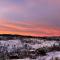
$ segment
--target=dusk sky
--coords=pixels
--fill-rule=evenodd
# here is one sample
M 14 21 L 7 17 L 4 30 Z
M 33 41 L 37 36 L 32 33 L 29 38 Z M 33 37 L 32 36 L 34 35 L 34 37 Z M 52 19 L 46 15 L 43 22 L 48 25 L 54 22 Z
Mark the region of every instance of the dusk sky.
M 16 34 L 25 35 L 40 36 L 60 36 L 60 0 L 0 0 L 0 34 Z

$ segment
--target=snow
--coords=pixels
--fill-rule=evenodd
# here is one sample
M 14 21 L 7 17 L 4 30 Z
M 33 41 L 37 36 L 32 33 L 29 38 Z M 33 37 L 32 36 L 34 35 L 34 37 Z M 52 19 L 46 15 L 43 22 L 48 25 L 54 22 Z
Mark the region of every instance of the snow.
M 51 52 L 47 53 L 47 55 L 46 56 L 42 56 L 41 58 L 41 56 L 36 59 L 37 60 L 51 60 L 51 59 L 55 60 L 56 58 L 56 57 L 60 60 L 60 51 L 54 51 L 56 52 Z
M 26 58 L 24 59 L 11 59 L 14 60 L 51 60 L 51 59 L 55 60 L 56 57 L 60 60 L 60 52 L 58 51 L 54 51 L 56 52 L 50 52 L 46 54 L 48 55 L 44 56 L 40 56 L 35 59 Z
M 39 56 L 35 59 L 26 58 L 24 59 L 12 59 L 15 60 L 51 60 L 53 57 L 53 60 L 55 60 L 56 57 L 60 60 L 60 51 L 55 51 L 47 53 L 47 55 L 45 56 Z M 27 47 L 31 46 L 31 48 L 37 49 L 43 47 L 50 47 L 54 45 L 55 43 L 55 45 L 59 45 L 59 42 L 55 41 L 46 41 L 40 40 L 36 42 L 34 43 L 36 44 L 27 43 L 26 44 L 30 46 Z M 17 47 L 23 47 L 25 44 L 25 43 L 22 43 L 21 40 L 10 40 L 6 41 L 2 40 L 1 42 L 0 40 L 1 44 L 0 45 L 4 46 L 8 46 L 8 51 L 9 53 L 12 49 L 15 44 L 17 49 Z M 38 43 L 39 41 L 40 43 L 41 44 Z M 8 45 L 9 43 L 9 47 Z M 33 43 L 33 42 L 32 41 L 32 43 Z
M 22 44 L 20 40 L 10 40 L 6 41 L 2 40 L 3 41 L 0 41 L 2 46 L 3 44 L 4 46 L 9 44 L 9 46 L 11 46 L 16 45 L 17 48 L 18 46 L 22 47 Z
M 27 43 L 25 43 L 33 48 L 38 49 L 36 48 L 46 47 L 50 47 L 54 45 L 54 44 L 59 45 L 56 41 L 46 41 L 40 40 L 36 42 L 34 43 L 36 44 Z M 13 48 L 11 47 L 15 45 L 15 47 L 24 47 L 22 46 L 26 44 L 24 43 L 22 43 L 21 40 L 10 40 L 6 41 L 2 40 L 3 41 L 0 41 L 2 46 L 7 46 L 8 44 L 10 48 Z M 39 41 L 40 43 L 41 44 L 38 43 Z M 32 43 L 33 43 L 33 42 L 32 41 Z
M 54 44 L 59 45 L 59 44 L 55 42 L 57 41 L 45 41 L 44 43 L 44 41 L 40 44 L 37 43 L 33 44 L 29 44 L 32 48 L 37 49 L 43 47 L 50 47 L 54 45 Z M 40 42 L 41 42 L 41 41 L 40 40 Z
M 14 50 L 12 49 L 14 46 L 14 44 L 16 48 L 20 47 L 24 47 L 23 46 L 20 40 L 10 40 L 6 41 L 2 40 L 1 42 L 0 40 L 0 46 L 6 46 L 8 51 L 9 52 Z
M 28 58 L 24 58 L 26 59 L 11 59 L 14 60 L 32 60 Z

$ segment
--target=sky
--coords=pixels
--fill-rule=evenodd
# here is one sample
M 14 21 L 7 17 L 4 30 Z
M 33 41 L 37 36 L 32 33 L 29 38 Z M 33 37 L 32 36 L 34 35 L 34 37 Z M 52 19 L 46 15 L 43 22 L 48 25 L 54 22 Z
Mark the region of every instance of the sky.
M 24 35 L 39 36 L 60 36 L 60 0 L 0 0 L 0 34 L 15 34 Z

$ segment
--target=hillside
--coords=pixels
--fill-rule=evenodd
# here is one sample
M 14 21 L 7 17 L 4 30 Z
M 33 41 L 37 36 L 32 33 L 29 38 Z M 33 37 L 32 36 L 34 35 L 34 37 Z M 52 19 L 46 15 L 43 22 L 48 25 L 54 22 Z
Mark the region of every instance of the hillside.
M 55 55 L 53 54 L 57 54 L 56 56 L 59 55 L 59 56 L 60 58 L 60 54 L 59 53 L 58 55 L 58 51 L 60 53 L 60 38 L 59 36 L 53 36 L 49 37 L 47 36 L 43 37 L 29 36 L 18 35 L 4 34 L 0 34 L 0 56 L 1 60 L 4 59 L 24 59 L 25 60 L 25 58 L 28 58 L 30 60 L 32 59 L 39 60 L 37 59 L 42 60 L 48 60 L 50 58 L 54 57 L 55 58 Z
M 28 36 L 22 35 L 18 35 L 14 34 L 16 35 L 10 34 L 0 34 L 0 40 L 7 40 L 11 39 L 9 40 L 14 39 L 23 39 L 27 38 L 30 39 L 28 38 L 36 39 L 40 39 L 38 40 L 42 39 L 43 41 L 43 39 L 48 40 L 60 40 L 60 36 L 41 36 L 43 37 L 37 36 Z

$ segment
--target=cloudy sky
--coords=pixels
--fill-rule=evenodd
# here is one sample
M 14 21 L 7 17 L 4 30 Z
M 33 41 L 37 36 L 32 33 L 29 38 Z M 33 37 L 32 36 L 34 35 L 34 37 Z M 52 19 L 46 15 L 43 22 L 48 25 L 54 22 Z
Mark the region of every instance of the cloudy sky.
M 60 36 L 60 0 L 0 0 L 0 34 L 17 34 L 26 35 L 41 36 Z

